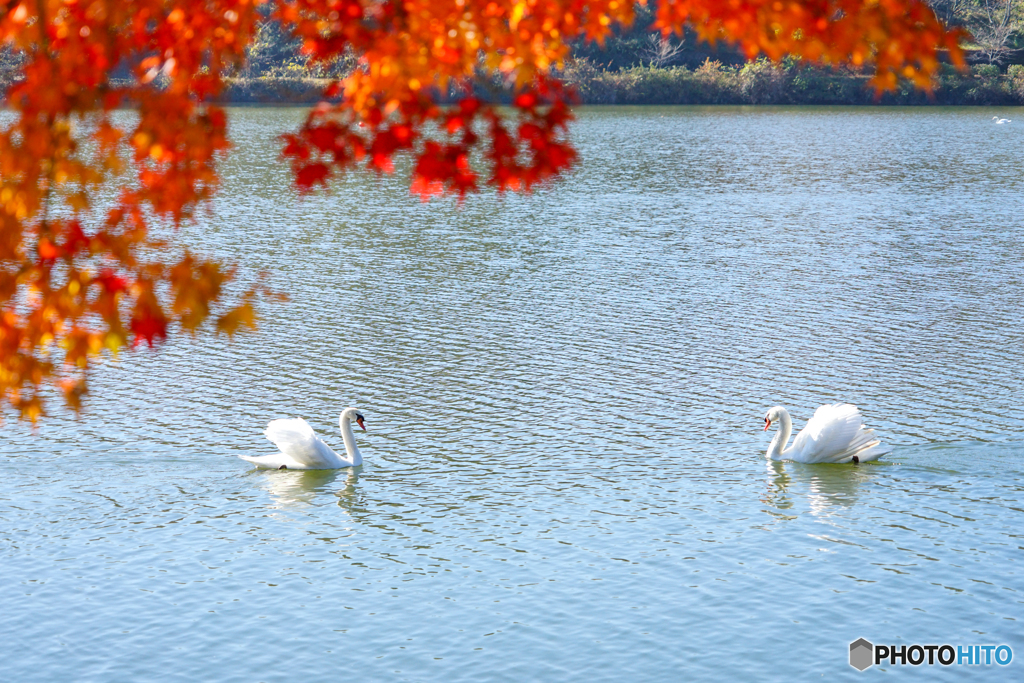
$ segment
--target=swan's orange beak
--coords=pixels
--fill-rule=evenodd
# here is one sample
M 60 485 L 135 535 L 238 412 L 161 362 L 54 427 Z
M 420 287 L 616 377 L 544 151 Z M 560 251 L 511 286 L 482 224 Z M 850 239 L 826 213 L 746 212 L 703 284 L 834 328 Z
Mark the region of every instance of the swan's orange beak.
M 764 431 L 767 431 L 771 424 L 771 421 L 766 415 L 765 420 L 765 424 Z
M 362 417 L 358 417 L 356 420 L 357 423 L 363 431 L 366 431 L 366 428 L 364 424 L 364 420 Z

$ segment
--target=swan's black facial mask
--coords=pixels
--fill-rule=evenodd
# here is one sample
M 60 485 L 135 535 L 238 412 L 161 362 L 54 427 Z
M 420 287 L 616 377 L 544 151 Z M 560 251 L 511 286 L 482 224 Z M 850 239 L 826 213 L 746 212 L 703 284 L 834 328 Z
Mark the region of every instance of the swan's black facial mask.
M 366 428 L 364 424 L 364 420 L 363 416 L 357 414 L 356 417 L 356 421 L 359 426 L 366 432 Z

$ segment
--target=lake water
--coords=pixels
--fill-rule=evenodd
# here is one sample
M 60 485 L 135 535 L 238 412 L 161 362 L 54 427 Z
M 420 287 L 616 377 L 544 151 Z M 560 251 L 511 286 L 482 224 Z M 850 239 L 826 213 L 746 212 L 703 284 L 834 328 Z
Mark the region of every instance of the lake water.
M 238 262 L 245 276 L 266 268 L 291 303 L 267 306 L 260 333 L 237 340 L 177 338 L 157 350 L 132 353 L 98 371 L 87 410 L 79 421 L 57 413 L 33 431 L 7 420 L 0 441 L 0 678 L 11 681 L 645 681 L 858 678 L 847 662 L 849 642 L 1007 644 L 1015 649 L 1011 666 L 897 667 L 897 674 L 1018 681 L 1024 656 L 1024 361 L 1024 173 L 1024 110 L 836 108 L 645 108 L 583 109 L 573 131 L 583 162 L 571 177 L 533 195 L 418 203 L 402 177 L 349 176 L 328 194 L 296 200 L 274 138 L 301 120 L 298 109 L 232 109 L 234 152 L 225 166 L 226 185 L 208 214 L 180 236 L 197 250 Z M 819 404 L 852 401 L 894 452 L 879 465 L 839 466 L 765 462 L 764 411 L 782 403 L 800 428 Z M 269 419 L 302 415 L 338 449 L 337 414 L 348 404 L 362 409 L 370 431 L 356 435 L 366 461 L 362 468 L 325 472 L 257 471 L 234 456 L 272 452 L 261 432 Z M 992 126 L 994 112 L 1016 121 Z

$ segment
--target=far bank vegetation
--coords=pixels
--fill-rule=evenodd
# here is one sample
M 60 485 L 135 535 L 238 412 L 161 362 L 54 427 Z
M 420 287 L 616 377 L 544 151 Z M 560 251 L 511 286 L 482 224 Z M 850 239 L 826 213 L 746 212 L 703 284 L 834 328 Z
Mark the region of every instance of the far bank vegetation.
M 930 94 L 909 86 L 878 97 L 867 84 L 870 70 L 802 64 L 792 59 L 777 63 L 762 59 L 750 63 L 726 46 L 712 47 L 688 35 L 665 38 L 648 30 L 654 20 L 651 8 L 638 6 L 634 27 L 621 31 L 603 46 L 580 42 L 575 47 L 573 56 L 562 73 L 563 79 L 576 87 L 582 104 L 787 104 L 1024 105 L 1024 0 L 929 0 L 937 15 L 949 25 L 966 27 L 974 41 L 967 45 L 970 68 L 964 72 L 945 64 Z M 238 103 L 308 103 L 317 101 L 326 83 L 357 67 L 355 56 L 311 68 L 301 53 L 300 42 L 269 20 L 261 24 L 245 68 L 232 78 L 223 100 Z M 20 59 L 8 50 L 0 52 L 0 88 L 19 76 Z

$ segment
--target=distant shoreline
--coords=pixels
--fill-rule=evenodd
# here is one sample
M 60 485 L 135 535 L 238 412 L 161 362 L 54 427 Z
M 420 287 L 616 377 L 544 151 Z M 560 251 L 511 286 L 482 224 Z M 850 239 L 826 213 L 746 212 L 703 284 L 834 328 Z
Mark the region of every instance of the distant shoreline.
M 562 73 L 562 81 L 576 89 L 579 105 L 847 105 L 894 106 L 1024 106 L 1024 65 L 1010 65 L 1005 74 L 993 65 L 976 65 L 964 73 L 944 64 L 931 94 L 906 83 L 878 97 L 868 83 L 870 77 L 864 73 L 796 64 L 778 64 L 763 60 L 735 66 L 709 61 L 694 70 L 681 66 L 659 68 L 638 66 L 616 70 L 602 70 L 586 60 L 581 60 Z M 310 105 L 318 102 L 330 79 L 286 76 L 278 77 L 227 78 L 225 90 L 216 101 L 221 104 Z M 441 101 L 453 102 L 460 98 L 452 94 Z
M 692 105 L 817 105 L 1024 106 L 1024 66 L 1011 66 L 1007 74 L 1000 73 L 995 66 L 975 66 L 966 74 L 945 66 L 932 94 L 903 83 L 898 90 L 876 96 L 866 75 L 809 67 L 778 65 L 760 61 L 736 67 L 710 63 L 694 70 L 683 67 L 654 68 L 636 67 L 614 71 L 605 71 L 585 65 L 564 72 L 563 80 L 577 89 L 580 104 L 625 105 L 687 104 Z M 218 101 L 227 104 L 315 104 L 329 80 L 297 77 L 227 78 L 227 88 Z
M 575 86 L 584 104 L 805 105 L 935 106 L 1024 106 L 1024 66 L 1011 66 L 1007 75 L 990 65 L 972 67 L 969 72 L 961 72 L 947 65 L 936 79 L 934 90 L 930 93 L 916 88 L 908 83 L 901 83 L 897 90 L 877 95 L 869 83 L 870 75 L 842 70 L 792 64 L 774 64 L 765 59 L 735 67 L 708 62 L 693 71 L 684 67 L 656 68 L 637 67 L 607 72 L 585 66 L 566 73 L 566 80 Z

